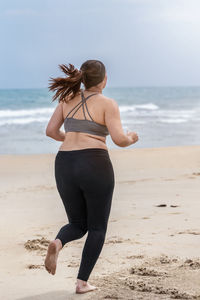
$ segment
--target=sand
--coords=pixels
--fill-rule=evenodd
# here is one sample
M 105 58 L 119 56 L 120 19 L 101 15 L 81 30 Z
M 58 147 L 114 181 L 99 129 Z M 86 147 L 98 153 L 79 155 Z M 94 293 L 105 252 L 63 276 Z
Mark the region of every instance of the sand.
M 68 222 L 61 200 L 56 189 L 54 175 L 54 164 L 55 154 L 17 155 L 0 155 L 0 229 L 1 233 L 0 248 L 0 299 L 7 300 L 22 299 L 26 300 L 99 299 L 200 299 L 200 150 L 200 146 L 182 146 L 176 147 L 141 149 L 115 149 L 109 150 L 115 173 L 115 187 L 105 244 L 98 260 L 89 279 L 90 283 L 99 287 L 97 291 L 81 295 L 75 295 L 75 284 L 83 245 L 87 235 L 81 239 L 68 243 L 60 253 L 56 275 L 51 275 L 44 269 L 44 260 L 49 241 L 53 239 L 61 226 Z

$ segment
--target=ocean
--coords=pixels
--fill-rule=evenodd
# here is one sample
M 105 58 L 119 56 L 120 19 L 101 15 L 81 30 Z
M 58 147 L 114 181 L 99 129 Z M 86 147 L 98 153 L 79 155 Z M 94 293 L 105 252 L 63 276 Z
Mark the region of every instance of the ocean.
M 107 87 L 103 90 L 103 94 L 116 100 L 119 106 L 120 110 L 122 124 L 125 134 L 127 129 L 138 133 L 139 138 L 138 142 L 126 148 L 143 148 L 188 145 L 200 145 L 200 87 L 128 87 L 121 88 Z M 45 130 L 49 120 L 58 102 L 56 101 L 52 102 L 53 93 L 49 92 L 48 89 L 0 89 L 0 136 L 1 140 L 0 147 L 0 154 L 25 154 L 48 153 L 56 153 L 61 143 L 50 138 L 45 135 Z M 120 149 L 120 147 L 114 144 L 110 136 L 107 136 L 107 145 L 109 149 L 116 148 Z M 64 130 L 63 125 L 60 129 Z

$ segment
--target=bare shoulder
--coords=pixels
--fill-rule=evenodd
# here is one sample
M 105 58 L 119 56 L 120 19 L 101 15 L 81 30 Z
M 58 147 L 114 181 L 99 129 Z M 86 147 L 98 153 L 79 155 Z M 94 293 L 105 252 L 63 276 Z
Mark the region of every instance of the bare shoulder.
M 113 108 L 117 106 L 118 106 L 117 101 L 112 98 L 106 96 L 102 94 L 100 96 L 99 94 L 99 99 L 104 103 L 105 107 Z

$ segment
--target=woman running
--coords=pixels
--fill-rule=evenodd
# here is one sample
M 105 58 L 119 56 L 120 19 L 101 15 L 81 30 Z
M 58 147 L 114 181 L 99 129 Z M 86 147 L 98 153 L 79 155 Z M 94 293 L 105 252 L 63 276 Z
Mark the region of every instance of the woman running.
M 126 147 L 138 141 L 138 135 L 134 132 L 128 132 L 124 134 L 120 118 L 120 113 L 118 105 L 116 101 L 103 95 L 102 90 L 106 87 L 107 77 L 106 70 L 104 64 L 98 60 L 88 60 L 81 65 L 80 71 L 72 65 L 58 65 L 67 77 L 61 78 L 51 78 L 51 82 L 49 86 L 49 90 L 56 91 L 52 101 L 58 99 L 58 104 L 46 128 L 46 135 L 62 143 L 55 157 L 55 178 L 57 188 L 65 209 L 69 223 L 63 226 L 57 234 L 54 240 L 50 242 L 45 260 L 45 268 L 51 274 L 55 275 L 58 255 L 60 251 L 67 242 L 82 238 L 87 232 L 87 236 L 82 253 L 81 261 L 77 277 L 76 288 L 76 293 L 84 293 L 95 290 L 97 287 L 89 284 L 88 280 L 100 254 L 104 244 L 110 212 L 115 181 L 114 173 L 112 164 L 106 144 L 106 136 L 110 134 L 112 139 L 115 144 L 121 147 Z M 63 123 L 65 132 L 59 130 Z M 83 82 L 84 89 L 80 89 Z

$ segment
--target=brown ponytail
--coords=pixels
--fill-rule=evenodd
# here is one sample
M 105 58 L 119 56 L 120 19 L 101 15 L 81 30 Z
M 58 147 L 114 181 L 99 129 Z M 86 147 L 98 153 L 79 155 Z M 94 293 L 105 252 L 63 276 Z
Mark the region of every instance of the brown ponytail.
M 91 88 L 89 87 L 95 86 L 102 82 L 105 76 L 106 69 L 104 65 L 101 61 L 97 60 L 86 60 L 81 66 L 80 71 L 71 64 L 68 66 L 63 64 L 58 66 L 62 69 L 61 70 L 69 77 L 63 78 L 60 77 L 56 78 L 51 78 L 50 81 L 53 82 L 49 84 L 49 91 L 57 91 L 53 97 L 52 101 L 56 100 L 58 97 L 58 101 L 66 102 L 76 96 L 76 95 L 80 90 L 81 83 L 82 81 L 86 89 Z M 67 99 L 68 96 L 68 100 Z
M 72 99 L 80 89 L 82 78 L 82 71 L 74 67 L 74 65 L 70 64 L 68 66 L 64 64 L 60 65 L 59 64 L 60 69 L 69 77 L 64 78 L 60 77 L 56 78 L 51 78 L 50 81 L 53 82 L 49 84 L 49 90 L 52 91 L 56 91 L 55 95 L 53 96 L 52 101 L 56 100 L 58 98 L 59 103 L 60 101 L 65 102 L 65 100 L 69 95 Z

